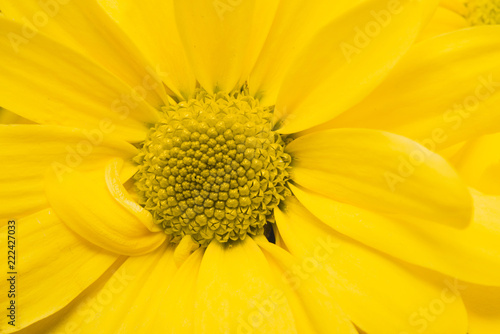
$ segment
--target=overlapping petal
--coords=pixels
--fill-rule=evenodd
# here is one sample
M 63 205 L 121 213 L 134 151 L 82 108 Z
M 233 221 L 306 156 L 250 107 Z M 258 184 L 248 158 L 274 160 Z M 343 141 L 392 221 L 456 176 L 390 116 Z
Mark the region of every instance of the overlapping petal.
M 500 26 L 483 26 L 461 30 L 424 41 L 414 46 L 383 83 L 358 105 L 320 128 L 343 127 L 357 127 L 379 129 L 404 135 L 420 142 L 433 151 L 440 150 L 466 140 L 488 133 L 498 132 L 500 121 L 500 68 L 497 63 L 500 56 Z
M 111 16 L 116 20 L 119 25 L 134 42 L 148 59 L 163 82 L 179 97 L 186 99 L 192 95 L 196 85 L 196 80 L 185 53 L 179 34 L 174 13 L 174 0 L 155 0 L 140 3 L 132 0 L 99 0 L 100 3 Z
M 9 1 L 2 4 L 2 13 L 8 18 L 14 20 L 22 25 L 22 29 L 11 30 L 8 36 L 14 48 L 21 51 L 25 48 L 31 48 L 30 43 L 43 34 L 90 58 L 124 82 L 132 89 L 143 96 L 145 100 L 155 107 L 161 106 L 166 98 L 166 94 L 155 67 L 145 60 L 141 52 L 130 39 L 101 8 L 95 0 L 47 1 L 27 0 L 20 2 L 13 2 Z M 54 51 L 53 56 L 63 57 L 66 55 Z
M 334 299 L 356 325 L 364 331 L 371 334 L 402 333 L 416 334 L 421 332 L 434 333 L 464 334 L 467 328 L 466 313 L 460 294 L 452 292 L 445 279 L 439 279 L 428 273 L 383 255 L 352 240 L 342 236 L 324 225 L 295 200 L 288 200 L 285 208 L 275 213 L 277 223 L 285 242 L 292 255 L 310 263 L 297 272 L 299 279 L 316 278 L 320 280 Z M 421 314 L 421 310 L 429 310 L 434 303 L 439 304 L 439 317 L 433 315 L 432 322 Z
M 48 207 L 48 202 L 45 195 L 45 175 L 49 170 L 61 178 L 77 169 L 92 169 L 104 164 L 108 160 L 114 157 L 129 160 L 136 154 L 136 149 L 131 145 L 125 142 L 108 138 L 109 132 L 97 130 L 89 131 L 58 126 L 36 125 L 0 125 L 0 184 L 0 217 L 18 218 Z M 135 170 L 128 162 L 121 171 L 122 178 L 127 179 Z
M 278 1 L 274 0 L 244 0 L 228 1 L 216 0 L 212 1 L 198 0 L 174 0 L 174 9 L 180 35 L 189 60 L 199 83 L 209 92 L 220 91 L 230 92 L 246 80 L 260 52 L 270 28 L 277 7 Z
M 500 195 L 500 134 L 494 134 L 481 137 L 477 139 L 469 141 L 453 157 L 454 163 L 462 178 L 466 181 L 468 185 L 477 189 L 484 193 L 492 195 Z
M 301 186 L 339 201 L 378 212 L 399 219 L 415 221 L 417 219 L 459 227 L 467 226 L 471 217 L 472 205 L 469 192 L 456 173 L 443 158 L 420 145 L 404 137 L 380 131 L 360 129 L 336 129 L 312 133 L 298 138 L 287 146 L 287 151 L 293 156 L 292 171 L 292 180 Z
M 74 234 L 55 214 L 52 210 L 47 209 L 16 221 L 15 248 L 16 255 L 14 289 L 17 310 L 16 327 L 11 326 L 5 321 L 0 322 L 0 332 L 9 333 L 18 330 L 47 317 L 64 307 L 94 282 L 116 261 L 120 261 L 119 256 L 105 251 Z M 9 228 L 5 225 L 0 228 L 0 237 L 7 242 Z M 10 282 L 6 279 L 1 279 L 0 286 L 4 292 L 10 291 Z M 12 299 L 6 296 L 1 299 L 0 306 L 5 310 Z M 7 264 L 7 250 L 2 255 L 3 263 Z
M 108 135 L 132 141 L 139 141 L 145 138 L 147 127 L 146 122 L 155 122 L 158 112 L 130 87 L 95 63 L 61 44 L 41 34 L 29 39 L 23 37 L 23 25 L 0 16 L 0 30 L 9 32 L 0 39 L 1 60 L 0 65 L 0 105 L 5 108 L 37 123 L 63 125 L 92 130 L 109 130 Z M 28 44 L 17 45 L 19 37 Z
M 122 163 L 119 159 L 113 159 L 100 169 L 83 172 L 76 171 L 61 178 L 52 173 L 48 178 L 47 193 L 50 205 L 54 208 L 55 213 L 62 218 L 67 225 L 78 234 L 96 245 L 113 252 L 125 255 L 142 255 L 155 249 L 166 240 L 166 234 L 154 224 L 151 214 L 140 206 L 128 195 L 121 182 L 118 172 Z
M 294 194 L 301 203 L 312 213 L 324 223 L 337 231 L 373 248 L 405 261 L 441 272 L 452 277 L 456 277 L 462 280 L 487 285 L 500 285 L 500 245 L 498 241 L 500 237 L 500 198 L 491 196 L 485 196 L 474 191 L 475 214 L 471 225 L 461 230 L 439 224 L 424 225 L 402 220 L 392 219 L 365 209 L 336 201 L 324 196 L 317 194 L 292 186 Z
M 357 2 L 353 8 L 344 12 L 319 32 L 304 49 L 291 66 L 278 95 L 276 106 L 276 114 L 281 133 L 291 133 L 304 130 L 327 121 L 358 103 L 378 85 L 410 47 L 424 23 L 435 8 L 438 2 L 433 0 L 415 1 L 409 0 L 401 1 L 367 0 Z

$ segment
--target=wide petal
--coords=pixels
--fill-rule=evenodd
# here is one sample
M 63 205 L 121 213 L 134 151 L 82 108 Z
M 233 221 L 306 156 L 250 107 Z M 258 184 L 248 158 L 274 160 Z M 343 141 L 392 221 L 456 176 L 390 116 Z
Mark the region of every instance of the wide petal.
M 398 1 L 374 0 L 358 1 L 356 6 L 334 20 L 317 34 L 291 66 L 278 95 L 276 106 L 276 114 L 281 133 L 291 133 L 304 130 L 327 121 L 358 103 L 372 91 L 383 79 L 410 47 L 422 26 L 438 3 L 434 0 L 414 1 L 410 0 Z
M 88 131 L 57 126 L 35 125 L 0 125 L 0 185 L 0 217 L 18 218 L 48 207 L 44 188 L 45 184 L 45 173 L 49 170 L 61 177 L 77 169 L 91 169 L 103 164 L 108 160 L 116 157 L 126 160 L 130 159 L 138 152 L 133 146 L 123 141 L 108 138 L 108 132 L 97 129 Z M 121 172 L 122 178 L 128 178 L 133 170 L 131 164 L 127 164 Z
M 267 333 L 296 333 L 296 326 L 293 315 L 282 287 L 276 281 L 262 252 L 251 238 L 247 237 L 242 241 L 233 245 L 223 245 L 214 241 L 208 247 L 205 253 L 198 277 L 195 314 L 194 318 L 196 322 L 195 333 L 245 333 L 256 331 Z
M 476 27 L 461 30 L 424 41 L 414 46 L 383 83 L 358 105 L 320 128 L 345 127 L 355 127 L 379 129 L 404 135 L 420 142 L 431 150 L 437 151 L 475 137 L 500 130 L 500 68 L 497 63 L 500 56 L 500 25 Z
M 373 248 L 410 263 L 435 270 L 452 277 L 477 284 L 494 285 L 500 286 L 500 218 L 500 197 L 485 196 L 477 192 L 473 191 L 475 211 L 473 221 L 467 228 L 459 230 L 439 224 L 425 225 L 390 218 L 365 209 L 336 201 L 324 196 L 291 185 L 293 193 L 306 208 L 324 223 L 337 231 Z
M 462 227 L 470 222 L 472 207 L 471 198 L 467 189 L 456 173 L 443 158 L 407 138 L 380 131 L 360 129 L 338 129 L 317 132 L 297 138 L 287 146 L 287 151 L 292 157 L 292 180 L 301 186 L 339 201 L 375 211 L 399 219 L 412 220 L 416 219 Z
M 300 259 L 315 263 L 297 271 L 297 275 L 302 279 L 313 277 L 320 280 L 334 299 L 356 325 L 364 331 L 371 334 L 402 333 L 415 334 L 424 332 L 431 333 L 464 334 L 467 328 L 467 316 L 460 295 L 450 290 L 446 279 L 441 279 L 419 269 L 385 256 L 348 238 L 342 236 L 324 225 L 295 200 L 289 198 L 285 209 L 275 212 L 276 220 L 284 241 L 292 254 Z M 425 318 L 430 311 L 432 318 Z
M 309 270 L 316 265 L 315 259 L 307 259 L 300 261 L 281 248 L 267 241 L 263 236 L 255 240 L 263 251 L 267 258 L 271 268 L 280 280 L 287 283 L 285 286 L 285 294 L 289 301 L 297 300 L 297 304 L 291 304 L 297 324 L 303 318 L 307 318 L 311 323 L 312 329 L 306 332 L 324 333 L 353 334 L 358 333 L 354 326 L 344 312 L 339 306 L 320 281 L 312 277 L 305 279 L 297 275 L 297 270 Z M 307 333 L 303 330 L 299 330 L 300 333 Z
M 107 135 L 133 141 L 143 140 L 146 135 L 148 122 L 154 122 L 158 117 L 156 109 L 144 101 L 142 94 L 138 94 L 123 82 L 92 61 L 41 34 L 30 40 L 23 36 L 23 25 L 0 16 L 0 30 L 8 32 L 0 41 L 0 89 L 3 93 L 0 97 L 0 106 L 38 123 L 64 125 L 86 129 L 92 131 L 107 131 Z
M 116 1 L 112 0 L 99 0 L 100 3 L 126 33 L 135 43 L 151 63 L 155 65 L 156 72 L 168 87 L 181 98 L 188 99 L 194 91 L 196 86 L 196 80 L 187 59 L 179 34 L 174 13 L 173 0 L 139 2 L 131 0 Z
M 8 235 L 13 242 L 16 256 L 14 267 L 9 270 L 18 274 L 7 274 L 14 276 L 15 298 L 6 298 L 10 287 L 10 282 L 5 278 L 0 281 L 0 286 L 6 293 L 2 298 L 0 304 L 3 310 L 7 309 L 10 300 L 15 300 L 17 316 L 14 327 L 8 324 L 6 316 L 0 324 L 0 331 L 5 334 L 18 330 L 47 317 L 64 307 L 102 275 L 115 261 L 119 261 L 118 255 L 110 253 L 90 243 L 76 235 L 56 216 L 52 210 L 44 210 L 27 217 L 17 220 L 15 226 L 15 234 L 10 233 L 12 224 L 0 226 L 0 235 L 3 245 L 7 245 Z M 7 264 L 7 249 L 2 254 L 3 263 Z
M 29 48 L 32 41 L 43 34 L 90 58 L 124 82 L 137 93 L 144 94 L 143 98 L 155 107 L 160 107 L 166 99 L 166 93 L 155 68 L 145 60 L 143 55 L 129 38 L 104 11 L 94 0 L 48 1 L 27 0 L 20 2 L 5 2 L 2 6 L 2 13 L 7 17 L 23 25 L 23 29 L 15 32 L 18 36 L 9 35 L 9 39 L 13 42 L 12 46 L 20 51 L 24 48 Z M 53 57 L 64 56 L 54 52 Z
M 243 84 L 251 70 L 263 45 L 274 17 L 278 0 L 262 0 L 228 1 L 216 0 L 212 1 L 198 0 L 174 0 L 175 14 L 181 39 L 197 79 L 203 88 L 210 92 L 222 90 L 228 92 L 233 90 L 238 84 Z
M 128 195 L 121 182 L 118 172 L 122 162 L 118 159 L 113 159 L 100 169 L 82 172 L 76 171 L 61 178 L 53 173 L 48 177 L 47 192 L 48 199 L 56 214 L 61 217 L 72 230 L 90 242 L 110 251 L 126 255 L 139 255 L 147 253 L 157 248 L 166 238 L 166 234 L 154 223 L 151 214 L 140 206 Z

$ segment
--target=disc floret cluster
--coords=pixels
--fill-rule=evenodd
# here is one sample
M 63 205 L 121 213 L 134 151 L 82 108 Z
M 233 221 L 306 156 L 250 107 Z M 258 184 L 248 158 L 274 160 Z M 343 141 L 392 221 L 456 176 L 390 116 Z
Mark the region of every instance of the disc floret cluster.
M 291 156 L 285 152 L 283 138 L 272 130 L 273 109 L 261 107 L 258 101 L 243 91 L 228 94 L 222 93 L 210 94 L 200 89 L 194 98 L 163 108 L 160 121 L 151 128 L 139 154 L 134 160 L 140 167 L 135 177 L 139 203 L 151 212 L 156 223 L 162 226 L 165 232 L 172 236 L 172 241 L 177 242 L 187 235 L 204 247 L 214 239 L 222 243 L 244 239 L 248 235 L 262 235 L 265 224 L 273 221 L 272 211 L 290 192 L 287 186 Z
M 500 0 L 469 0 L 465 2 L 465 4 L 468 10 L 468 16 L 467 18 L 472 25 L 491 25 L 500 24 Z

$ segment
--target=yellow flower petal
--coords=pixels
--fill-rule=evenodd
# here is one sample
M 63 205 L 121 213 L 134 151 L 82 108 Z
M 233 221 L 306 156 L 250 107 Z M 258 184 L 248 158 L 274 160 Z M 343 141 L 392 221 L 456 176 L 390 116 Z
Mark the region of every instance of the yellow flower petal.
M 216 0 L 212 1 L 200 0 L 174 0 L 175 14 L 181 39 L 198 81 L 209 92 L 222 90 L 228 92 L 234 89 L 236 85 L 245 81 L 253 66 L 260 52 L 270 28 L 278 2 L 277 0 L 258 0 L 232 1 Z
M 286 149 L 292 156 L 292 180 L 301 186 L 339 201 L 375 211 L 395 218 L 407 220 L 423 220 L 461 227 L 468 225 L 471 215 L 471 199 L 468 191 L 455 172 L 443 158 L 409 139 L 396 135 L 379 131 L 360 129 L 337 129 L 313 133 L 300 137 L 289 144 Z
M 493 134 L 495 135 L 483 136 L 466 144 L 458 154 L 456 165 L 460 175 L 465 180 L 467 184 L 485 193 L 489 194 L 500 195 L 500 134 Z
M 50 203 L 57 215 L 61 217 L 71 229 L 89 241 L 105 249 L 124 255 L 138 255 L 147 253 L 155 249 L 165 240 L 166 236 L 163 232 L 155 228 L 151 214 L 140 206 L 129 197 L 122 185 L 118 173 L 120 162 L 116 159 L 109 162 L 105 168 L 84 172 L 75 171 L 59 179 L 53 173 L 48 177 L 49 181 L 47 185 L 47 195 Z
M 196 80 L 189 65 L 179 34 L 175 20 L 173 4 L 173 0 L 140 2 L 129 0 L 99 0 L 100 3 L 126 33 L 135 43 L 149 60 L 151 64 L 155 64 L 158 73 L 165 84 L 178 96 L 188 99 L 194 91 L 196 84 Z
M 297 270 L 313 268 L 316 264 L 316 259 L 310 258 L 300 261 L 294 258 L 288 253 L 281 248 L 267 241 L 263 236 L 255 240 L 262 249 L 268 260 L 272 270 L 276 273 L 277 277 L 286 283 L 285 293 L 289 301 L 297 298 L 297 305 L 290 303 L 299 329 L 300 321 L 300 316 L 308 318 L 312 321 L 313 327 L 309 332 L 321 333 L 356 334 L 358 333 L 355 328 L 346 315 L 335 302 L 320 282 L 312 277 L 307 279 L 301 279 L 297 274 Z M 298 333 L 308 333 L 300 329 Z
M 107 133 L 97 130 L 88 131 L 57 126 L 31 125 L 0 125 L 0 182 L 2 186 L 0 190 L 0 217 L 6 217 L 17 218 L 48 207 L 48 202 L 45 195 L 44 188 L 45 174 L 49 169 L 61 177 L 76 169 L 87 168 L 91 169 L 101 165 L 112 157 L 117 157 L 128 160 L 136 154 L 136 149 L 128 143 L 108 138 Z M 122 177 L 126 178 L 131 172 L 132 167 L 129 163 L 122 172 Z
M 165 333 L 168 324 L 163 313 L 163 320 L 154 316 L 158 311 L 163 311 L 163 305 L 173 301 L 167 291 L 177 270 L 173 257 L 174 247 L 162 245 L 153 252 L 143 256 L 127 258 L 125 262 L 105 274 L 93 285 L 62 310 L 54 315 L 23 330 L 18 334 L 43 333 L 69 333 L 76 332 L 80 334 L 109 333 L 133 334 L 138 333 Z
M 446 280 L 439 281 L 436 277 L 425 274 L 419 269 L 382 255 L 374 250 L 363 246 L 337 233 L 324 225 L 294 200 L 288 200 L 284 211 L 279 210 L 275 213 L 278 226 L 285 242 L 293 255 L 301 259 L 315 261 L 315 265 L 302 268 L 296 272 L 298 279 L 318 278 L 324 285 L 330 294 L 356 325 L 366 332 L 371 334 L 402 333 L 415 334 L 424 332 L 433 333 L 462 334 L 466 332 L 467 316 L 460 295 L 451 290 Z
M 500 198 L 483 196 L 474 192 L 476 210 L 473 222 L 466 229 L 460 230 L 439 224 L 425 225 L 389 218 L 361 208 L 338 202 L 323 196 L 306 191 L 292 185 L 293 193 L 306 208 L 324 223 L 339 232 L 378 250 L 405 261 L 441 272 L 452 277 L 456 277 L 462 280 L 488 285 L 500 285 L 500 245 L 498 241 L 500 237 L 500 231 L 495 225 L 500 223 Z
M 346 1 L 318 1 L 290 0 L 280 2 L 272 25 L 262 51 L 248 80 L 251 94 L 259 97 L 264 105 L 274 105 L 285 75 L 294 60 L 300 52 L 304 50 L 310 40 L 323 28 L 335 18 L 343 14 L 349 9 L 355 6 L 356 2 Z
M 17 312 L 16 327 L 9 326 L 5 318 L 0 324 L 0 333 L 10 333 L 49 316 L 64 307 L 96 280 L 117 260 L 118 256 L 107 252 L 78 237 L 59 220 L 52 210 L 44 210 L 16 221 L 16 269 L 16 298 Z M 0 284 L 1 289 L 7 293 L 10 285 L 7 279 L 1 279 Z M 1 240 L 7 240 L 8 227 L 3 225 L 0 229 Z M 0 305 L 4 311 L 11 299 L 4 295 L 1 299 Z M 3 263 L 7 264 L 7 250 L 1 254 Z
M 469 22 L 465 18 L 454 11 L 448 9 L 440 6 L 437 9 L 433 17 L 419 36 L 418 40 L 423 40 L 427 39 L 446 33 L 452 32 L 461 29 L 466 28 L 470 26 Z
M 147 128 L 145 122 L 154 122 L 158 112 L 148 104 L 124 83 L 94 63 L 75 52 L 41 34 L 29 40 L 23 36 L 23 26 L 0 16 L 0 30 L 8 32 L 6 37 L 0 39 L 0 92 L 0 105 L 24 117 L 39 123 L 65 125 L 97 131 L 107 131 L 107 136 L 114 136 L 132 141 L 139 141 L 145 138 Z M 19 39 L 27 44 L 16 45 Z
M 144 58 L 140 51 L 95 1 L 80 0 L 62 1 L 49 1 L 28 0 L 21 2 L 9 2 L 2 5 L 2 12 L 7 18 L 11 18 L 23 25 L 23 30 L 16 30 L 17 37 L 8 34 L 8 38 L 13 42 L 12 46 L 17 49 L 30 48 L 30 44 L 34 39 L 39 38 L 39 34 L 44 34 L 57 41 L 87 56 L 111 72 L 141 94 L 146 93 L 144 98 L 155 107 L 161 106 L 166 98 L 166 93 L 155 69 Z M 59 54 L 54 50 L 53 56 Z
M 467 309 L 469 321 L 469 334 L 487 334 L 498 333 L 500 326 L 500 288 L 466 284 L 463 292 L 462 293 L 464 303 Z
M 246 333 L 255 331 L 266 333 L 296 333 L 296 325 L 282 286 L 275 281 L 268 264 L 262 252 L 251 238 L 247 236 L 245 240 L 233 245 L 222 245 L 215 241 L 210 244 L 206 250 L 200 270 L 197 284 L 196 305 L 194 317 L 196 323 L 195 332 L 214 333 Z
M 357 6 L 340 16 L 319 32 L 293 64 L 285 78 L 284 83 L 279 93 L 276 105 L 276 114 L 281 126 L 280 133 L 291 133 L 300 131 L 325 122 L 358 103 L 377 86 L 411 45 L 425 21 L 437 4 L 435 0 L 414 1 L 410 0 L 393 1 L 381 0 L 366 0 L 360 2 Z
M 440 150 L 457 143 L 485 134 L 500 131 L 500 68 L 497 63 L 500 58 L 500 26 L 483 26 L 458 31 L 421 42 L 414 47 L 398 65 L 384 83 L 360 104 L 322 127 L 322 128 L 341 127 L 358 127 L 379 129 L 401 134 L 418 141 L 433 151 Z
M 169 333 L 190 334 L 195 333 L 194 329 L 196 320 L 195 315 L 196 285 L 204 251 L 204 249 L 199 248 L 184 262 L 173 277 L 168 289 L 166 290 L 165 299 L 158 309 L 153 320 L 155 321 L 153 333 Z

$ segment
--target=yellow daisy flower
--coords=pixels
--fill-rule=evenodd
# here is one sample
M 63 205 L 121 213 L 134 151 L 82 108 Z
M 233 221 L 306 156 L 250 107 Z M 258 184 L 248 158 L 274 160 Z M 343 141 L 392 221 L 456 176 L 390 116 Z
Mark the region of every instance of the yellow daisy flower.
M 452 167 L 431 148 L 426 136 L 443 148 L 494 129 L 500 113 L 490 111 L 498 96 L 492 91 L 473 124 L 441 129 L 441 109 L 475 90 L 481 77 L 483 97 L 496 78 L 499 43 L 488 36 L 499 27 L 479 28 L 412 45 L 437 5 L 436 1 L 368 0 L 362 2 L 225 0 L 157 1 L 153 2 L 70 0 L 27 1 L 2 5 L 1 31 L 0 105 L 37 124 L 0 125 L 1 238 L 16 252 L 14 262 L 3 252 L 10 274 L 1 283 L 1 307 L 9 313 L 0 326 L 4 333 L 399 333 L 467 333 L 468 312 L 462 296 L 469 286 L 500 286 L 499 222 L 494 199 L 473 193 L 476 209 L 473 214 L 471 194 Z

